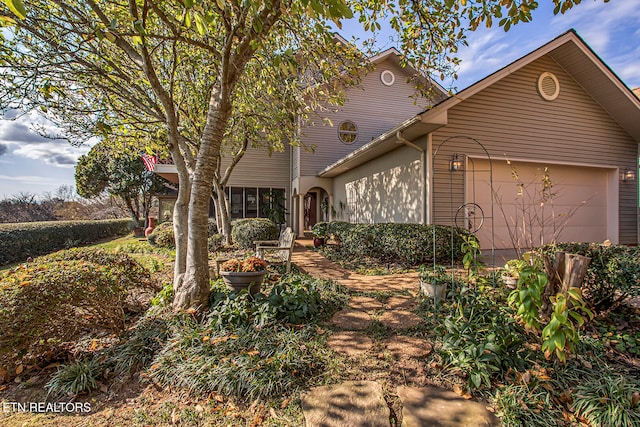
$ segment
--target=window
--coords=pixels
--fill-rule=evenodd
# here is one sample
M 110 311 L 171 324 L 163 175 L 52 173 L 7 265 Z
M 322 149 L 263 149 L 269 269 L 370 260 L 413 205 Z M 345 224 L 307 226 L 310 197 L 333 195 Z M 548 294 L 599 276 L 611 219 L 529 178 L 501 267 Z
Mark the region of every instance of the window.
M 231 219 L 236 219 L 244 217 L 243 194 L 244 192 L 242 187 L 232 187 L 231 190 L 230 205 L 231 215 Z
M 285 190 L 273 188 L 239 187 L 227 187 L 225 191 L 230 201 L 231 219 L 264 217 L 262 218 L 268 218 L 279 224 L 285 223 Z
M 349 145 L 355 142 L 357 138 L 357 127 L 353 122 L 349 121 L 344 121 L 339 125 L 338 133 L 340 140 L 344 143 Z
M 257 188 L 245 188 L 245 218 L 253 218 L 257 217 L 258 209 Z

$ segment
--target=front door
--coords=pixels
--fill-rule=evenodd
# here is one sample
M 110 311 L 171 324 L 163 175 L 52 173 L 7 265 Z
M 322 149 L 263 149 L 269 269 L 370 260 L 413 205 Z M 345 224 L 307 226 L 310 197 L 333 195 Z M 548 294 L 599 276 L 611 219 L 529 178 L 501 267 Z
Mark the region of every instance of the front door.
M 304 230 L 310 230 L 317 222 L 317 192 L 310 192 L 305 195 L 304 200 Z

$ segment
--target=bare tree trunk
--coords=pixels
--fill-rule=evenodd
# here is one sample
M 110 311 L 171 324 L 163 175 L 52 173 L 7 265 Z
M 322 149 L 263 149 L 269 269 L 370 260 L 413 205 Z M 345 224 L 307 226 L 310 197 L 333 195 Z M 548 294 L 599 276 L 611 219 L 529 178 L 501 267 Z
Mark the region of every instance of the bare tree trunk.
M 174 235 L 175 239 L 176 253 L 174 268 L 174 280 L 173 282 L 174 294 L 178 294 L 183 276 L 186 270 L 187 251 L 188 241 L 188 227 L 189 205 L 191 181 L 189 172 L 184 161 L 180 155 L 176 147 L 177 155 L 172 153 L 179 177 L 179 181 L 181 184 L 178 188 L 178 195 L 174 206 L 173 219 Z
M 213 88 L 210 98 L 209 110 L 201 141 L 195 169 L 191 183 L 191 192 L 189 206 L 189 222 L 186 269 L 174 296 L 174 308 L 178 309 L 193 308 L 199 310 L 207 305 L 210 287 L 209 279 L 207 234 L 208 228 L 208 208 L 214 180 L 216 161 L 219 155 L 224 133 L 231 111 L 228 94 L 223 94 L 218 85 Z
M 556 252 L 553 263 L 550 258 L 546 256 L 543 258 L 545 268 L 549 281 L 545 289 L 543 299 L 543 311 L 546 317 L 549 317 L 553 308 L 548 299 L 560 292 L 566 292 L 573 287 L 581 287 L 587 272 L 591 259 L 577 254 L 572 254 L 564 252 Z
M 216 204 L 219 217 L 218 221 L 219 227 L 219 231 L 223 236 L 225 244 L 231 244 L 231 227 L 230 218 L 226 193 L 223 191 L 222 187 L 219 182 L 215 179 L 214 184 L 218 198 Z

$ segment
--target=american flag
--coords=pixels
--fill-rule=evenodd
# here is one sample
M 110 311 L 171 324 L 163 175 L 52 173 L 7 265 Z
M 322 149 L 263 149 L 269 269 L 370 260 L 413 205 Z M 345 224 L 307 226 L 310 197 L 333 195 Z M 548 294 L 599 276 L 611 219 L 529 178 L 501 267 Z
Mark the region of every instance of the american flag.
M 149 171 L 153 171 L 154 167 L 157 162 L 157 157 L 155 156 L 150 156 L 143 152 L 142 157 L 143 161 L 147 170 Z

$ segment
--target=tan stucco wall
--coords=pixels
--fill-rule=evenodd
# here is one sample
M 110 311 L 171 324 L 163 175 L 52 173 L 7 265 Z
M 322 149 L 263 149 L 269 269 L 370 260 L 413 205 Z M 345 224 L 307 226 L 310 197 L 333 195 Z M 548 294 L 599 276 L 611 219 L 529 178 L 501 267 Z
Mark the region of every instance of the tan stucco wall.
M 409 223 L 419 223 L 422 219 L 422 193 L 420 153 L 412 148 L 401 147 L 385 155 L 334 178 L 333 189 L 333 198 L 338 220 L 362 223 L 384 223 L 388 222 Z M 341 203 L 347 207 L 343 210 L 339 209 Z

